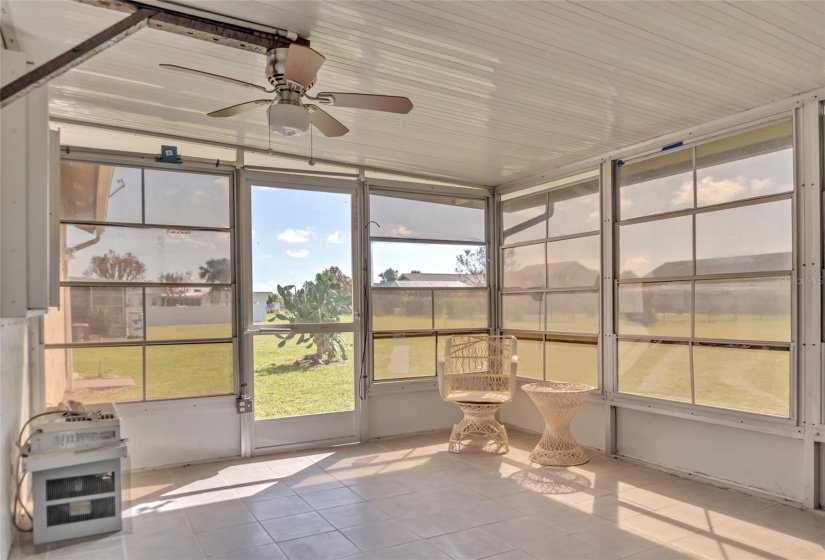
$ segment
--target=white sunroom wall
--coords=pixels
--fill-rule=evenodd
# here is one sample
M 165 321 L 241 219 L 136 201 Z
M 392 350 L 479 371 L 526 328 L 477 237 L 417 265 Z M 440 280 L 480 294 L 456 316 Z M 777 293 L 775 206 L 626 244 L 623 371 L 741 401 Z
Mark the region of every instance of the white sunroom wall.
M 798 262 L 794 263 L 796 299 L 792 314 L 795 336 L 791 345 L 790 419 L 771 419 L 763 416 L 620 394 L 616 386 L 616 335 L 613 325 L 614 280 L 611 272 L 618 245 L 613 239 L 613 213 L 603 215 L 604 258 L 600 381 L 604 393 L 593 394 L 573 422 L 572 431 L 580 442 L 637 461 L 727 487 L 784 500 L 811 508 L 825 502 L 825 489 L 820 497 L 815 488 L 825 488 L 825 470 L 816 470 L 825 456 L 822 410 L 822 243 L 821 200 L 823 184 L 822 165 L 823 91 L 817 91 L 608 154 L 562 169 L 548 172 L 516 184 L 499 187 L 498 193 L 536 192 L 537 185 L 570 177 L 597 166 L 601 168 L 603 208 L 611 208 L 614 194 L 613 170 L 616 161 L 651 155 L 676 142 L 699 146 L 704 142 L 786 118 L 794 121 L 794 248 Z M 503 422 L 532 431 L 539 431 L 543 423 L 523 394 L 502 411 Z

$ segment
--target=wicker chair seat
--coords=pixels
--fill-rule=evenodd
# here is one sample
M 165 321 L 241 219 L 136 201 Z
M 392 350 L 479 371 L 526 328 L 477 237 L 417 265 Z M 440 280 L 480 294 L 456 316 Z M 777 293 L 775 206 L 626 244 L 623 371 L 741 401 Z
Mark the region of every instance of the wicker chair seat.
M 453 391 L 445 396 L 444 400 L 451 402 L 458 402 L 475 404 L 476 403 L 480 404 L 505 403 L 510 400 L 509 395 L 494 391 L 474 390 L 467 390 L 463 391 Z

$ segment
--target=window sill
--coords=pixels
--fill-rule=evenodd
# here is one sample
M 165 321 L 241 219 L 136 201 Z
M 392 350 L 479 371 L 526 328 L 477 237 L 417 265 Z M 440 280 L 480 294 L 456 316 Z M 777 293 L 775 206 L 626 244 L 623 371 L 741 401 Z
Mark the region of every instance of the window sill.
M 651 398 L 622 394 L 608 394 L 605 398 L 612 406 L 656 414 L 691 420 L 734 428 L 743 429 L 798 439 L 802 438 L 805 431 L 804 426 L 798 426 L 795 420 L 784 418 L 774 418 L 743 412 L 722 410 L 716 411 L 698 405 L 674 403 Z
M 436 377 L 428 377 L 426 378 L 392 381 L 383 381 L 375 382 L 368 388 L 367 396 L 376 395 L 393 394 L 417 392 L 438 391 L 438 383 Z

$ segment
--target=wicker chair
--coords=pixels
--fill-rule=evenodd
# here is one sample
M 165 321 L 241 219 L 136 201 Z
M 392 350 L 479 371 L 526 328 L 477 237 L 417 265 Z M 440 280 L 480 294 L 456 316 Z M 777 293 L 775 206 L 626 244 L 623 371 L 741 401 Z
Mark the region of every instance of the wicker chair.
M 453 427 L 448 448 L 449 452 L 460 453 L 463 439 L 472 434 L 490 437 L 496 442 L 496 453 L 502 454 L 510 451 L 505 427 L 496 420 L 495 415 L 503 404 L 512 400 L 516 386 L 517 362 L 517 340 L 513 337 L 478 335 L 463 335 L 449 337 L 446 342 L 445 355 L 438 363 L 438 382 L 441 395 L 445 401 L 456 403 L 464 413 L 464 419 Z

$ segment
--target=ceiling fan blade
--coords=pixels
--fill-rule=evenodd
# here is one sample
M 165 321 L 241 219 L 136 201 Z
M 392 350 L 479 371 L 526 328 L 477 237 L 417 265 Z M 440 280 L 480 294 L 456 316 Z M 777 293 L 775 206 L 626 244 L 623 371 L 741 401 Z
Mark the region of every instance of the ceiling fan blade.
M 317 94 L 318 98 L 331 98 L 333 106 L 365 109 L 388 112 L 405 114 L 410 112 L 413 107 L 412 103 L 407 97 L 367 94 L 325 92 Z
M 321 133 L 328 137 L 337 137 L 342 136 L 348 133 L 350 130 L 336 119 L 320 108 L 314 105 L 306 105 L 310 112 L 311 122 Z
M 217 80 L 267 93 L 270 93 L 274 90 L 269 90 L 259 85 L 232 78 L 211 73 L 185 67 L 169 64 L 158 64 L 162 68 L 179 72 Z
M 243 103 L 224 108 L 219 110 L 208 113 L 208 116 L 213 117 L 230 117 L 253 109 L 262 105 L 270 105 L 273 100 L 263 99 Z
M 318 71 L 325 61 L 325 57 L 316 51 L 307 46 L 298 44 L 293 42 L 289 45 L 284 73 L 284 80 L 287 82 L 293 82 L 300 85 L 305 89 L 309 87 L 315 79 Z

